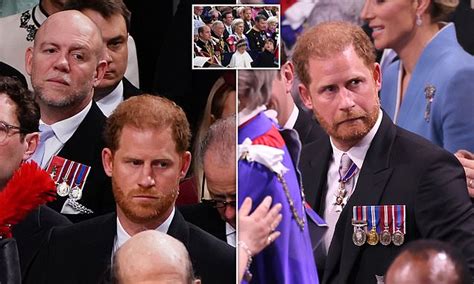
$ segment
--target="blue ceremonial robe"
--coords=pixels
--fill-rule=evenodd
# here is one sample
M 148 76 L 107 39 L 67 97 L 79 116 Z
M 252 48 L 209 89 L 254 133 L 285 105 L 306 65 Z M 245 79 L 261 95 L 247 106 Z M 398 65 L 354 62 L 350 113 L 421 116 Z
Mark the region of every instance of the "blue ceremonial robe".
M 422 136 L 439 146 L 451 152 L 464 149 L 474 152 L 474 118 L 473 114 L 474 106 L 474 57 L 464 51 L 457 41 L 454 24 L 450 23 L 440 30 L 424 49 L 415 67 L 397 114 L 397 108 L 400 96 L 401 82 L 400 74 L 401 62 L 398 60 L 389 65 L 383 75 L 381 94 L 381 103 L 382 107 L 397 125 Z M 429 85 L 435 86 L 435 94 L 430 108 L 429 121 L 424 118 L 427 107 L 427 100 L 425 96 L 425 88 Z
M 289 171 L 283 174 L 299 217 L 305 220 L 304 231 L 301 230 L 293 216 L 283 188 L 275 173 L 262 164 L 245 160 L 239 160 L 239 205 L 248 195 L 253 201 L 253 211 L 268 194 L 273 197 L 273 204 L 282 203 L 281 213 L 283 218 L 276 230 L 281 232 L 280 237 L 261 252 L 255 256 L 250 269 L 253 275 L 251 283 L 292 283 L 297 284 L 318 283 L 317 273 L 309 233 L 307 220 L 303 207 L 297 173 L 294 166 L 297 161 L 292 161 L 289 150 L 298 155 L 301 147 L 301 143 L 292 141 L 279 148 L 285 152 L 282 163 Z M 279 128 L 276 124 L 262 112 L 239 128 L 239 145 L 247 138 L 254 140 L 265 135 L 274 127 Z

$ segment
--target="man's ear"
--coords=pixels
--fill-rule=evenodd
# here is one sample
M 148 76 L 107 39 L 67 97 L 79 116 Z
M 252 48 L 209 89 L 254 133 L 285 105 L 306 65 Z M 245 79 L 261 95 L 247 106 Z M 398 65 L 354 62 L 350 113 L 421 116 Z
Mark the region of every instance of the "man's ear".
M 299 83 L 298 88 L 301 100 L 308 109 L 313 109 L 313 108 L 310 91 L 309 90 L 303 83 Z
M 287 95 L 288 93 L 291 94 L 291 90 L 293 86 L 294 78 L 294 66 L 292 62 L 291 61 L 287 61 L 282 67 L 282 76 L 283 76 L 285 80 L 286 91 Z
M 191 162 L 191 154 L 189 151 L 185 151 L 182 155 L 182 160 L 180 172 L 179 178 L 182 179 L 185 177 L 190 166 Z
M 104 76 L 107 69 L 107 64 L 106 60 L 101 60 L 99 61 L 94 74 L 93 82 L 93 86 L 96 87 L 99 85 Z
M 102 162 L 104 170 L 107 175 L 107 176 L 112 177 L 113 167 L 113 154 L 110 148 L 104 148 L 102 151 Z
M 23 161 L 25 161 L 29 159 L 33 154 L 36 150 L 38 145 L 39 145 L 39 132 L 34 132 L 25 135 L 24 142 L 26 149 L 23 156 Z
M 25 69 L 27 73 L 27 74 L 31 76 L 32 66 L 33 51 L 33 47 L 28 47 L 25 53 Z
M 378 62 L 374 63 L 373 77 L 374 79 L 377 91 L 380 91 L 382 82 L 382 80 L 381 68 Z

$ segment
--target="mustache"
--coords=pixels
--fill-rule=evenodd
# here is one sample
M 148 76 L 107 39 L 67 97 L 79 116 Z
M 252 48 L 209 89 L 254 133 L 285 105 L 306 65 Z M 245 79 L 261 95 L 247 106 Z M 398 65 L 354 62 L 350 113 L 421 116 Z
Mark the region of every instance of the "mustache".
M 349 120 L 360 119 L 364 119 L 367 117 L 367 113 L 366 113 L 362 111 L 352 111 L 350 112 L 344 112 L 344 114 L 338 116 L 335 120 L 334 125 L 338 125 L 344 122 Z

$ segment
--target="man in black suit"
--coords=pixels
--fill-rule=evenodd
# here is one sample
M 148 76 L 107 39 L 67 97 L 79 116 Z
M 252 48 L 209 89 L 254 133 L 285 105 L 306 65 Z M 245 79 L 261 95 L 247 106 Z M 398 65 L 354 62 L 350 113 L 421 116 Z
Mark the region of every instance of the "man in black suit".
M 106 47 L 107 70 L 104 77 L 94 91 L 94 99 L 101 111 L 108 117 L 120 102 L 134 96 L 142 94 L 142 92 L 129 82 L 124 76 L 127 67 L 128 57 L 128 36 L 130 25 L 130 18 L 131 14 L 122 0 L 74 0 L 67 3 L 64 9 L 70 9 L 79 10 L 91 19 L 100 28 L 104 44 Z
M 47 283 L 96 283 L 105 276 L 105 271 L 111 262 L 111 258 L 122 244 L 132 236 L 144 230 L 156 230 L 169 234 L 182 242 L 189 252 L 196 275 L 202 279 L 204 283 L 233 283 L 235 279 L 235 251 L 219 240 L 186 221 L 175 207 L 175 203 L 178 193 L 180 180 L 185 177 L 191 160 L 191 154 L 186 150 L 189 146 L 190 134 L 189 125 L 182 109 L 172 102 L 161 97 L 145 95 L 132 98 L 122 103 L 108 119 L 107 125 L 104 133 L 107 145 L 102 154 L 104 167 L 108 175 L 112 178 L 113 190 L 117 206 L 117 212 L 98 217 L 69 227 L 52 230 L 49 240 L 38 265 L 42 265 L 44 273 L 42 280 Z
M 422 238 L 437 239 L 452 243 L 461 249 L 474 273 L 474 210 L 467 194 L 465 177 L 461 166 L 454 156 L 424 139 L 394 125 L 390 119 L 380 108 L 378 93 L 381 83 L 380 66 L 375 61 L 374 47 L 360 27 L 341 22 L 328 22 L 310 29 L 298 39 L 293 56 L 293 61 L 301 82 L 299 89 L 303 101 L 308 108 L 312 109 L 317 119 L 331 138 L 324 137 L 304 146 L 300 162 L 307 201 L 324 217 L 330 227 L 323 240 L 323 245 L 316 252 L 316 260 L 324 283 L 375 283 L 384 276 L 389 265 L 405 243 Z
M 0 77 L 0 161 L 0 190 L 1 192 L 22 162 L 26 161 L 35 151 L 38 141 L 38 129 L 40 113 L 38 105 L 34 101 L 32 94 L 26 89 L 27 85 L 19 80 L 7 77 Z M 28 270 L 32 261 L 39 251 L 40 246 L 46 238 L 47 233 L 52 226 L 71 224 L 65 217 L 45 206 L 41 206 L 28 214 L 26 218 L 12 228 L 12 235 L 16 240 L 19 256 L 21 272 L 24 277 Z
M 252 18 L 252 8 L 248 6 L 244 6 L 243 10 L 242 11 L 242 18 L 244 21 L 244 34 L 247 34 L 248 31 L 251 30 L 254 24 L 254 20 Z
M 41 113 L 40 129 L 42 137 L 38 149 L 32 158 L 45 169 L 53 160 L 55 163 L 50 170 L 55 176 L 55 181 L 66 186 L 58 186 L 58 199 L 48 205 L 57 211 L 67 215 L 73 222 L 115 210 L 110 182 L 103 169 L 101 161 L 101 152 L 104 144 L 101 134 L 105 121 L 105 117 L 93 101 L 94 87 L 98 86 L 106 71 L 107 63 L 103 59 L 104 46 L 97 26 L 87 17 L 77 11 L 64 11 L 52 14 L 38 30 L 33 47 L 26 51 L 26 68 L 31 77 L 33 88 L 36 94 Z M 80 164 L 82 170 L 72 172 L 72 164 L 78 169 Z M 53 156 L 58 156 L 69 160 L 60 164 L 60 159 Z
M 231 35 L 233 34 L 232 27 L 232 22 L 234 19 L 231 8 L 228 10 L 224 11 L 222 15 L 222 21 L 224 25 L 224 32 L 223 37 L 224 41 L 226 41 L 230 34 Z
M 201 145 L 200 154 L 208 190 L 212 199 L 203 201 L 202 203 L 186 206 L 179 208 L 186 220 L 227 243 L 235 248 L 236 242 L 236 195 L 235 152 L 228 149 L 235 149 L 236 145 L 235 126 L 235 116 L 229 118 L 218 120 L 211 125 Z
M 284 50 L 284 46 L 281 49 L 281 67 L 277 75 L 273 81 L 272 88 L 272 95 L 268 107 L 277 111 L 277 119 L 280 126 L 287 129 L 294 129 L 298 132 L 300 141 L 303 146 L 321 137 L 327 136 L 326 134 L 319 124 L 313 117 L 313 116 L 304 110 L 294 102 L 293 96 L 291 92 L 294 80 L 294 66 L 292 62 L 287 60 L 286 52 Z

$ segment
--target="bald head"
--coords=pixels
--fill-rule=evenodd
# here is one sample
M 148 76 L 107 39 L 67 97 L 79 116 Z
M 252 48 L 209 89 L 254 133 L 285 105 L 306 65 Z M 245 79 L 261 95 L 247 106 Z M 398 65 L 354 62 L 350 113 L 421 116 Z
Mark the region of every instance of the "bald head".
M 80 112 L 91 102 L 93 96 L 94 88 L 98 86 L 104 75 L 108 64 L 104 59 L 105 49 L 100 31 L 96 25 L 88 17 L 77 11 L 70 10 L 56 13 L 50 16 L 39 29 L 35 37 L 34 46 L 26 51 L 26 71 L 31 77 L 32 86 L 37 96 L 40 107 L 42 120 L 49 125 L 70 117 Z
M 35 38 L 34 45 L 35 46 L 43 40 L 46 35 L 58 35 L 60 36 L 64 34 L 77 35 L 86 38 L 87 43 L 91 45 L 99 59 L 103 57 L 104 47 L 100 30 L 95 23 L 82 13 L 74 10 L 69 10 L 67 11 L 61 11 L 49 16 L 37 31 Z
M 423 240 L 410 243 L 405 249 L 393 262 L 388 269 L 385 279 L 386 284 L 404 283 L 447 284 L 459 284 L 470 283 L 470 278 L 468 269 L 462 255 L 447 244 L 438 241 L 428 240 Z
M 194 283 L 191 264 L 187 250 L 181 242 L 166 234 L 152 230 L 148 230 L 135 235 L 122 246 L 118 251 L 115 257 L 115 266 L 118 283 L 126 284 L 131 283 L 143 283 L 147 282 L 152 283 Z

